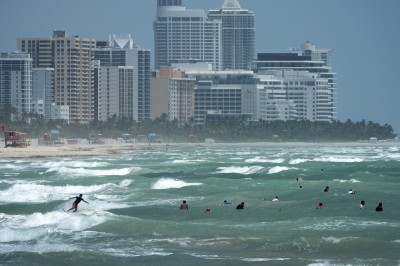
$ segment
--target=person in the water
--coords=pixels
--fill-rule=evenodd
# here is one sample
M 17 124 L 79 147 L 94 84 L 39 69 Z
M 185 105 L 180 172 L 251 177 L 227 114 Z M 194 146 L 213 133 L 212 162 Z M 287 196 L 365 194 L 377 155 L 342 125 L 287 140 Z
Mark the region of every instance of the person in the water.
M 351 189 L 349 189 L 348 194 L 356 194 L 354 193 L 356 192 Z
M 238 205 L 237 205 L 236 209 L 244 209 L 244 202 L 242 202 Z
M 222 205 L 227 205 L 232 203 L 230 202 L 229 202 L 226 200 L 225 199 Z
M 362 200 L 359 207 L 361 208 L 359 209 L 363 209 L 365 206 L 365 202 L 366 201 Z
M 83 201 L 88 204 L 90 204 L 81 197 L 84 195 L 80 194 L 79 196 L 75 197 L 68 198 L 71 199 L 75 198 L 75 200 L 72 204 L 72 207 L 66 212 L 70 212 L 69 211 L 74 209 L 73 213 L 74 212 L 76 212 L 78 207 L 78 204 L 82 201 Z
M 324 189 L 324 192 L 329 192 L 329 186 L 325 186 L 327 187 Z
M 381 204 L 380 202 L 376 208 L 376 212 L 382 212 L 383 210 L 382 202 Z
M 186 200 L 183 200 L 182 204 L 180 205 L 180 209 L 183 210 L 188 210 L 188 206 Z

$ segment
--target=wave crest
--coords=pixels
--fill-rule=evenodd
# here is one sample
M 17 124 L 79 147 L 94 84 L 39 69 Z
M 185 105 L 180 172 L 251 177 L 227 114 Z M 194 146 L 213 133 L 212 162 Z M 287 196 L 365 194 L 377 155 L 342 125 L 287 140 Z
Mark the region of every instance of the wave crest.
M 170 178 L 163 178 L 161 179 L 160 179 L 151 186 L 152 189 L 157 189 L 159 190 L 163 189 L 180 188 L 188 186 L 198 186 L 203 184 L 201 183 L 188 183 L 183 181 Z

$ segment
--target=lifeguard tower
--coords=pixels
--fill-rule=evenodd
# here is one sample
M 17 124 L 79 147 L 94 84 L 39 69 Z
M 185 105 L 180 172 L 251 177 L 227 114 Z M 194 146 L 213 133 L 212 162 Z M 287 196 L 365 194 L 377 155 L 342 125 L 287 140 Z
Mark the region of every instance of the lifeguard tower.
M 20 131 L 8 130 L 2 125 L 1 124 L 0 129 L 4 134 L 4 136 L 5 148 L 10 147 L 27 147 L 31 145 L 31 141 L 25 137 L 28 134 Z

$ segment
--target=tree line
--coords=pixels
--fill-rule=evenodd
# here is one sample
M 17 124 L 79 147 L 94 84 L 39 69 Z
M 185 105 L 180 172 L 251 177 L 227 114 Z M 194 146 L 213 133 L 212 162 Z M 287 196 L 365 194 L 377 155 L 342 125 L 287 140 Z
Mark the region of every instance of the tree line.
M 94 121 L 89 124 L 68 123 L 64 120 L 46 120 L 38 114 L 26 114 L 13 121 L 9 119 L 1 119 L 0 123 L 10 130 L 17 130 L 26 132 L 29 138 L 42 138 L 44 133 L 53 130 L 58 130 L 62 138 L 86 138 L 91 134 L 100 134 L 104 138 L 121 138 L 123 134 L 129 134 L 134 138 L 145 139 L 150 133 L 154 133 L 166 142 L 204 142 L 204 138 L 211 138 L 218 142 L 248 142 L 271 141 L 349 141 L 368 140 L 372 137 L 382 140 L 395 138 L 396 136 L 391 125 L 386 124 L 382 125 L 366 120 L 354 122 L 349 119 L 344 122 L 339 121 L 327 122 L 314 122 L 306 120 L 274 121 L 249 121 L 244 118 L 226 118 L 213 121 L 204 125 L 196 125 L 193 119 L 184 124 L 179 124 L 177 120 L 170 121 L 166 113 L 153 120 L 149 119 L 140 122 L 127 118 L 110 117 L 107 121 Z

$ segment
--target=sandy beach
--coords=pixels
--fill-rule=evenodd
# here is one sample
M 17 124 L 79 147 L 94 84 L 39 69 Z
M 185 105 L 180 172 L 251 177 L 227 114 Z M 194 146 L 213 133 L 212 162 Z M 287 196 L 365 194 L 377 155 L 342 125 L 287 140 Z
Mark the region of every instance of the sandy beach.
M 153 144 L 149 145 L 144 143 L 137 144 L 133 143 L 114 143 L 110 144 L 83 144 L 71 145 L 49 146 L 32 145 L 25 148 L 9 148 L 0 147 L 0 158 L 4 159 L 7 158 L 35 158 L 58 157 L 68 157 L 91 156 L 107 156 L 125 153 L 131 150 L 135 150 L 139 149 L 143 150 L 154 149 L 165 149 L 165 144 Z
M 186 147 L 207 146 L 231 145 L 240 146 L 256 145 L 258 144 L 268 146 L 310 146 L 343 145 L 343 142 L 338 143 L 320 142 L 315 143 L 309 142 L 280 142 L 244 143 L 177 143 L 150 143 L 122 143 L 118 141 L 110 140 L 106 140 L 104 144 L 87 144 L 86 140 L 82 140 L 73 145 L 45 146 L 37 145 L 37 141 L 33 141 L 31 146 L 24 148 L 15 148 L 0 146 L 0 159 L 13 158 L 35 158 L 58 157 L 100 156 L 108 156 L 126 153 L 132 150 L 147 150 L 154 149 L 163 150 L 177 146 L 188 146 Z M 344 144 L 347 146 L 400 146 L 400 141 L 381 141 L 377 142 L 350 142 Z

